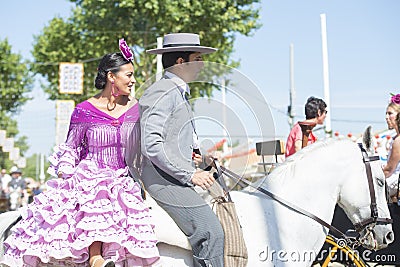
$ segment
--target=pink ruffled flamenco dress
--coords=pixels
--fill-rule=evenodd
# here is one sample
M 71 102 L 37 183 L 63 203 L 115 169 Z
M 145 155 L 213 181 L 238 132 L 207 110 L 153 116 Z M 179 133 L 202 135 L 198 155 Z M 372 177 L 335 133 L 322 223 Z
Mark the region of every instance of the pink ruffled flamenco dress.
M 75 108 L 72 115 L 67 139 L 65 143 L 58 146 L 55 152 L 49 159 L 51 164 L 49 171 L 54 177 L 59 172 L 63 172 L 63 178 L 55 178 L 47 182 L 47 191 L 37 195 L 32 203 L 22 210 L 22 220 L 12 228 L 12 234 L 4 241 L 5 253 L 1 262 L 12 267 L 21 266 L 89 266 L 89 256 L 88 247 L 95 241 L 103 241 L 102 252 L 103 258 L 115 260 L 116 266 L 150 266 L 158 261 L 159 257 L 153 223 L 148 209 L 143 203 L 140 186 L 128 174 L 127 157 L 135 166 L 139 166 L 140 152 L 139 144 L 140 132 L 138 103 L 134 105 L 119 118 L 114 118 L 99 110 L 86 100 Z

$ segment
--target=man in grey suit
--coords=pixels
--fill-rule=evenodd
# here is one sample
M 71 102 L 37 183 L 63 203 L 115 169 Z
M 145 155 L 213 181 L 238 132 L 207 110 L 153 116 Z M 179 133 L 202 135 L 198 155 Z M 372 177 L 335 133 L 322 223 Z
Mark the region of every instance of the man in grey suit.
M 218 219 L 212 210 L 208 205 L 194 189 L 196 185 L 206 189 L 210 187 L 215 181 L 211 173 L 197 167 L 201 163 L 200 156 L 193 151 L 199 151 L 197 136 L 191 108 L 187 100 L 186 94 L 190 94 L 188 83 L 194 80 L 203 66 L 202 54 L 216 52 L 214 48 L 200 46 L 199 35 L 190 33 L 175 33 L 164 36 L 163 48 L 147 50 L 151 54 L 162 54 L 162 61 L 164 69 L 164 77 L 150 86 L 139 100 L 140 109 L 141 137 L 141 142 L 143 158 L 142 169 L 142 180 L 147 191 L 174 220 L 180 228 L 187 236 L 192 247 L 194 266 L 206 266 L 223 267 L 224 232 Z

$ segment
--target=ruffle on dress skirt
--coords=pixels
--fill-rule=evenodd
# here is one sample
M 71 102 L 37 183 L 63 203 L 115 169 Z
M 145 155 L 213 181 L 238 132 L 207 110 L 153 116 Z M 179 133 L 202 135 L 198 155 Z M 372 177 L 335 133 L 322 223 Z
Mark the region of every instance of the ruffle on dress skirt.
M 76 170 L 74 175 L 67 179 L 54 179 L 47 182 L 47 191 L 36 196 L 33 202 L 23 209 L 22 220 L 12 228 L 12 234 L 5 242 L 5 254 L 2 262 L 10 266 L 88 266 L 88 247 L 95 241 L 103 242 L 103 255 L 105 259 L 111 258 L 116 262 L 116 266 L 148 266 L 160 259 L 156 244 L 157 240 L 153 230 L 155 225 L 151 222 L 148 208 L 143 204 L 139 185 L 132 178 L 122 175 L 127 173 L 127 169 L 114 170 L 110 169 L 99 169 L 90 161 L 82 161 Z

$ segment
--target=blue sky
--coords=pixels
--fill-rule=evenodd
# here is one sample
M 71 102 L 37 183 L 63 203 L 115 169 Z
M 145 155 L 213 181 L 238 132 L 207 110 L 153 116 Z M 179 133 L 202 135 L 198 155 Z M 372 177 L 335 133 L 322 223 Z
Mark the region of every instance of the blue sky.
M 354 0 L 350 1 L 338 0 L 333 1 L 319 0 L 262 0 L 261 21 L 263 26 L 250 37 L 237 37 L 233 58 L 241 61 L 240 71 L 256 84 L 271 106 L 278 138 L 286 139 L 289 129 L 286 112 L 289 101 L 289 44 L 294 44 L 294 78 L 296 93 L 295 101 L 297 120 L 303 119 L 303 107 L 307 98 L 312 95 L 323 98 L 322 52 L 320 14 L 326 13 L 330 85 L 330 112 L 333 130 L 345 134 L 349 133 L 358 134 L 370 123 L 375 131 L 386 130 L 384 116 L 390 93 L 400 93 L 400 36 L 399 32 L 400 20 L 398 13 L 400 9 L 400 2 L 396 0 Z M 38 35 L 51 18 L 55 16 L 65 17 L 69 15 L 72 4 L 65 0 L 21 0 L 7 2 L 0 11 L 0 21 L 4 26 L 0 28 L 0 39 L 8 38 L 14 52 L 21 53 L 26 59 L 31 59 L 30 51 L 33 43 L 33 35 Z M 47 101 L 37 82 L 32 94 L 34 99 L 24 106 L 21 112 L 14 117 L 18 120 L 21 134 L 27 135 L 30 148 L 28 155 L 38 152 L 48 154 L 55 141 L 55 103 Z
M 240 58 L 242 63 L 240 69 L 244 72 L 260 87 L 270 104 L 278 109 L 273 109 L 277 133 L 287 133 L 289 129 L 285 114 L 289 93 L 289 44 L 294 43 L 294 76 L 296 92 L 296 112 L 298 116 L 303 117 L 303 106 L 307 98 L 312 95 L 323 97 L 322 52 L 320 14 L 326 13 L 329 63 L 332 129 L 345 134 L 349 133 L 361 133 L 367 124 L 371 124 L 376 131 L 385 129 L 384 115 L 390 92 L 399 92 L 399 73 L 400 69 L 399 34 L 398 28 L 400 20 L 397 14 L 400 9 L 400 1 L 289 1 L 262 1 L 262 17 L 263 27 L 251 38 L 238 38 L 235 58 Z

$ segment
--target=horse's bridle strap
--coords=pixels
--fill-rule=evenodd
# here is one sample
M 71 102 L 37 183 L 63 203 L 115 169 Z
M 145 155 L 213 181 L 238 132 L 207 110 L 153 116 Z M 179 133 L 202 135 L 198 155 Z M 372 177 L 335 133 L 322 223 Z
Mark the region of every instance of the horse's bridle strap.
M 378 223 L 385 224 L 392 223 L 393 220 L 388 218 L 379 218 L 378 216 L 378 212 L 375 193 L 375 189 L 374 187 L 370 162 L 373 161 L 379 160 L 379 156 L 373 156 L 369 157 L 366 151 L 363 146 L 359 142 L 359 147 L 362 153 L 363 159 L 363 161 L 365 165 L 368 184 L 371 202 L 370 206 L 371 212 L 371 217 L 359 223 L 354 224 L 355 229 L 359 232 L 365 228 L 367 226 L 374 223 Z
M 364 161 L 365 167 L 366 167 L 366 171 L 368 183 L 370 195 L 371 203 L 370 207 L 371 211 L 371 217 L 374 218 L 378 218 L 378 211 L 376 202 L 375 189 L 373 184 L 371 167 L 370 165 L 370 161 Z M 365 159 L 364 155 L 363 156 Z
M 290 209 L 306 216 L 316 221 L 327 228 L 332 232 L 341 237 L 346 238 L 346 235 L 336 228 L 318 217 L 299 207 L 287 201 L 267 190 L 261 187 L 254 187 L 251 183 L 235 173 L 227 169 L 219 164 L 218 160 L 214 159 L 214 164 L 218 172 L 218 177 L 221 177 L 223 173 L 235 181 L 239 184 L 248 186 L 253 188 L 263 193 L 286 207 Z M 389 218 L 379 218 L 374 187 L 370 162 L 373 161 L 379 160 L 379 156 L 374 156 L 368 157 L 366 150 L 362 146 L 362 144 L 359 144 L 362 154 L 366 170 L 368 184 L 371 202 L 370 206 L 371 212 L 371 217 L 361 222 L 353 224 L 357 232 L 361 232 L 364 228 L 371 224 L 389 224 L 393 222 L 393 220 Z
M 346 239 L 346 235 L 336 228 L 318 217 L 303 209 L 289 202 L 267 190 L 261 187 L 257 187 L 253 186 L 250 182 L 244 179 L 237 174 L 229 170 L 224 167 L 219 165 L 217 160 L 214 161 L 215 166 L 219 166 L 220 170 L 219 172 L 217 167 L 219 177 L 223 173 L 232 179 L 239 184 L 248 186 L 253 188 L 263 193 L 268 196 L 272 199 L 278 202 L 287 208 L 306 216 L 314 220 L 327 228 L 333 233 L 342 237 Z
M 354 224 L 355 230 L 358 232 L 362 231 L 365 227 L 369 225 L 374 223 L 379 224 L 388 224 L 393 223 L 393 220 L 388 218 L 372 218 L 372 217 L 359 223 Z

